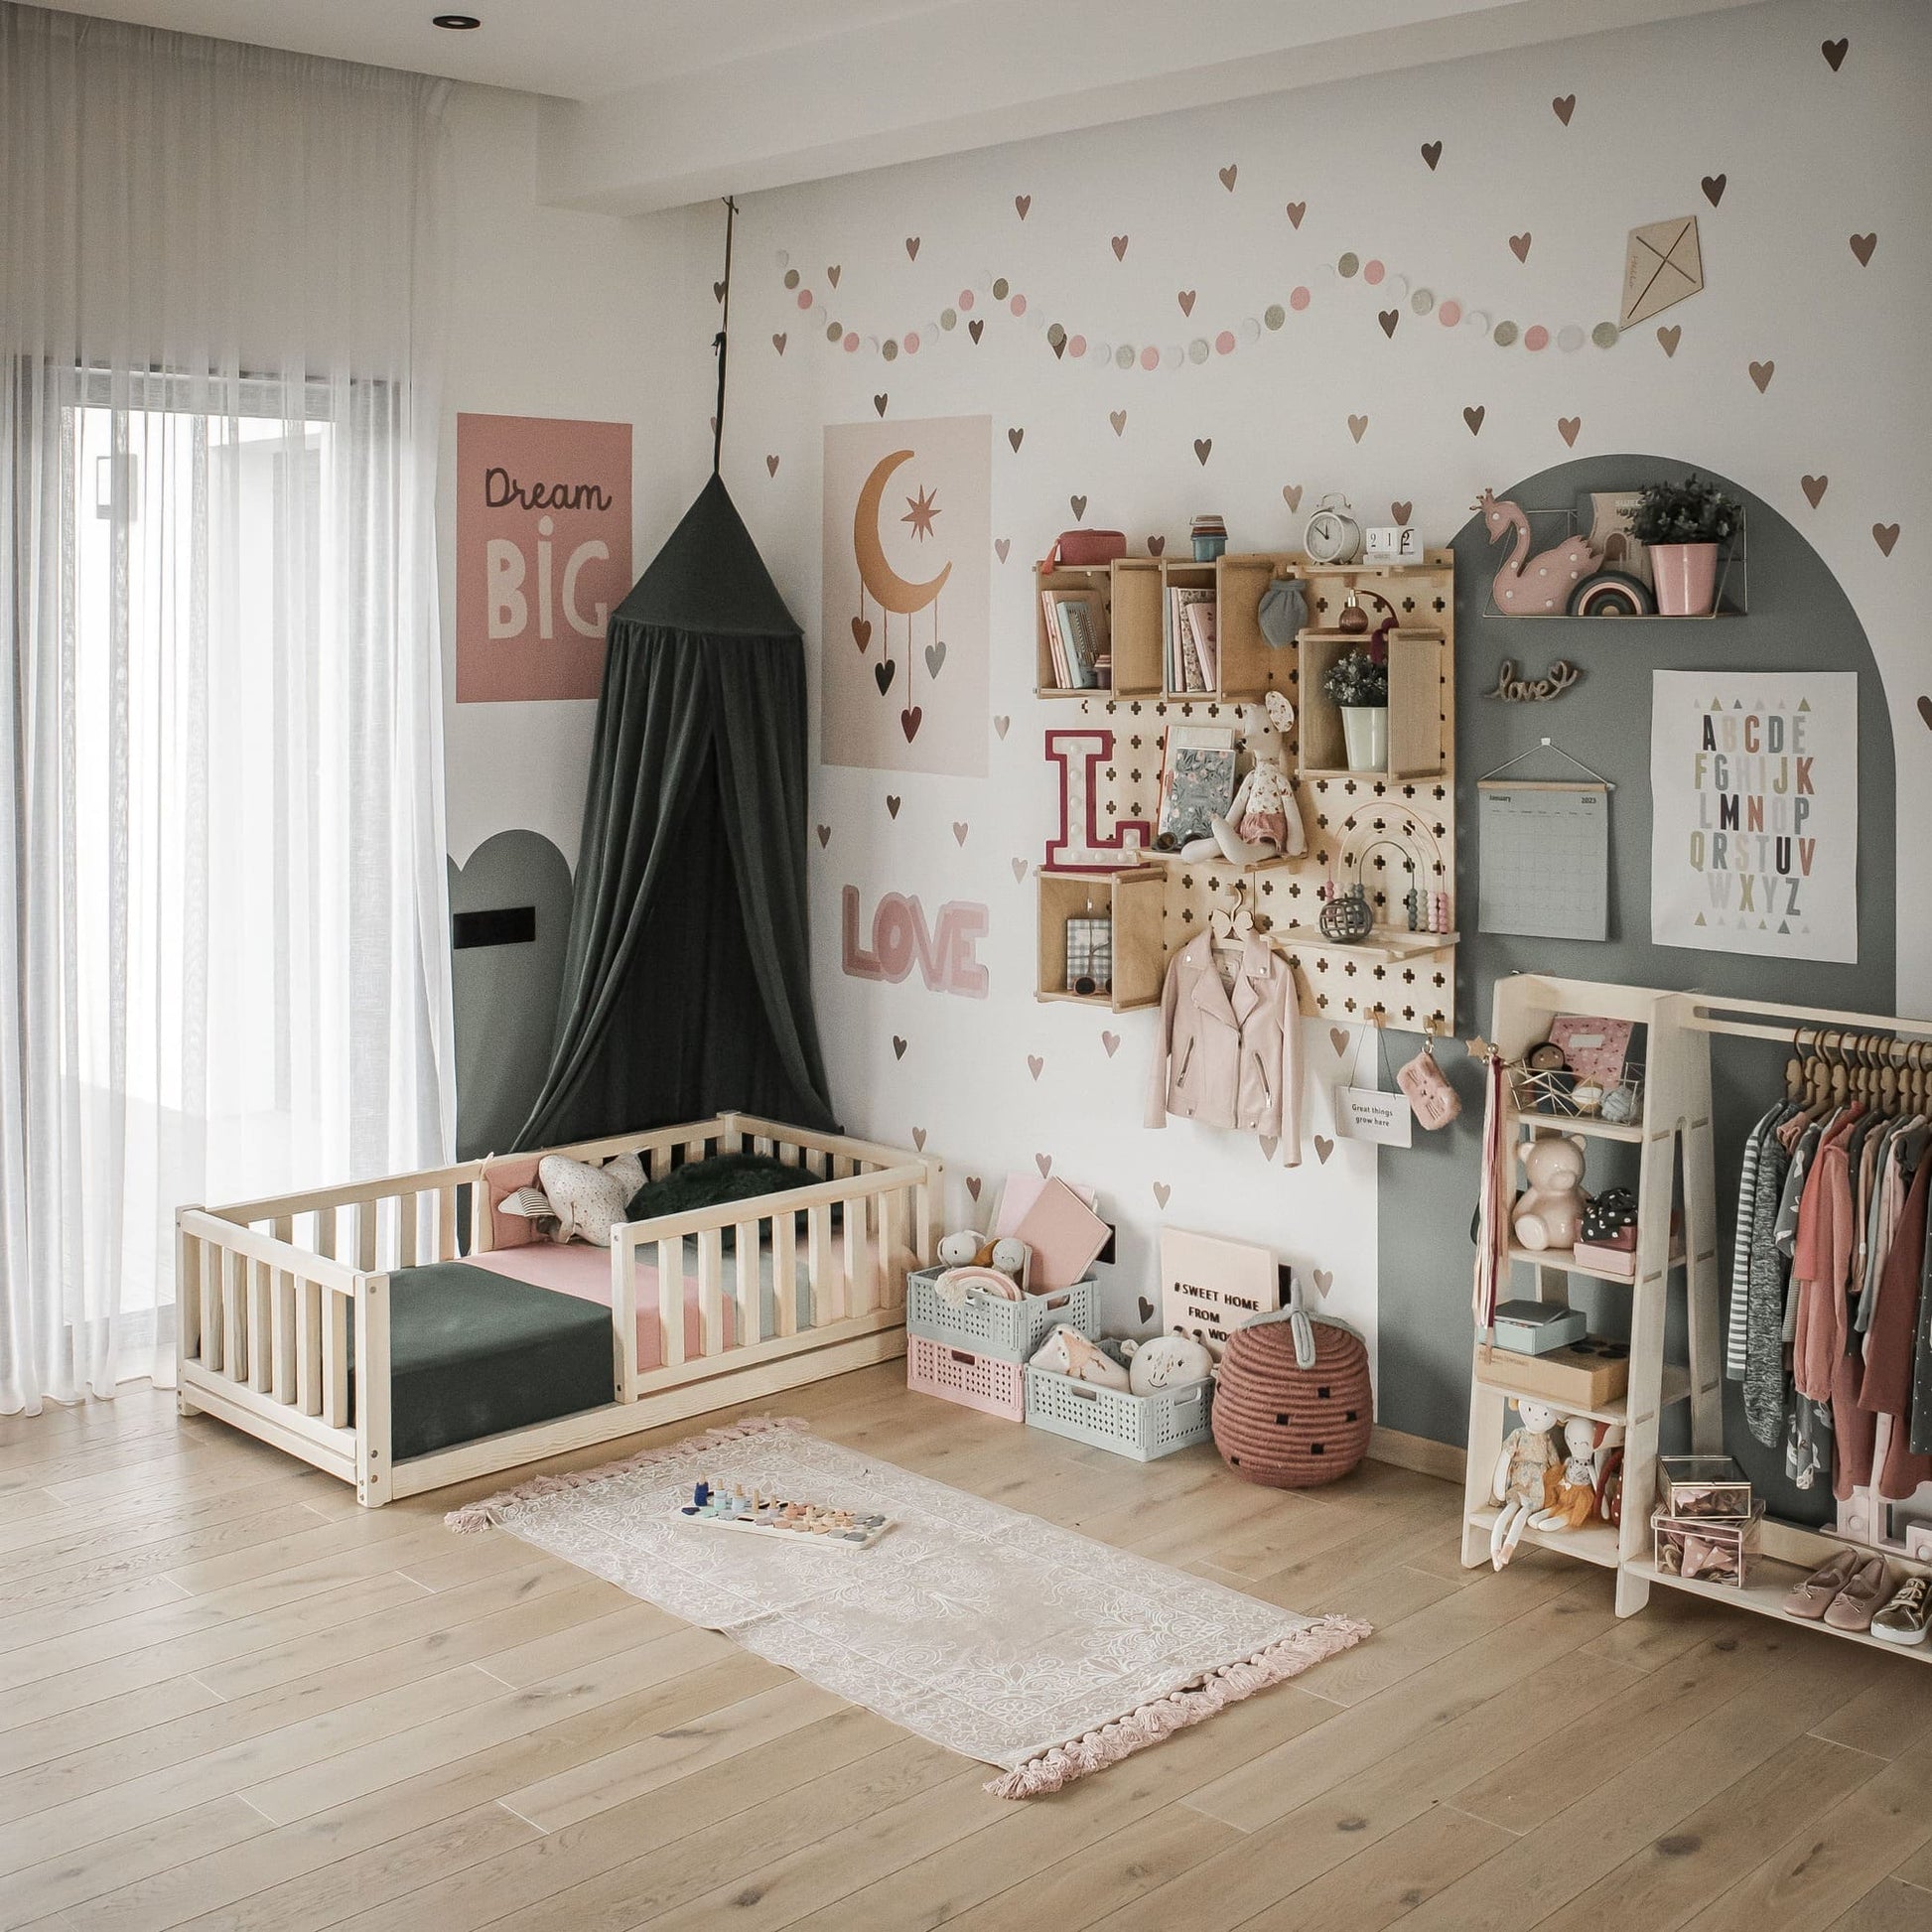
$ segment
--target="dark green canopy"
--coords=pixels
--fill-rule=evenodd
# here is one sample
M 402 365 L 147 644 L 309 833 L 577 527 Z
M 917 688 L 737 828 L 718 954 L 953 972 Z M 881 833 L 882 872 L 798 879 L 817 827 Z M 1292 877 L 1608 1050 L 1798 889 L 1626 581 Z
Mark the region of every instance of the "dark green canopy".
M 822 1130 L 834 1126 L 811 1001 L 806 884 L 806 696 L 802 637 L 716 473 L 611 620 L 551 1066 L 517 1144 L 525 1148 L 688 1121 L 735 1109 Z

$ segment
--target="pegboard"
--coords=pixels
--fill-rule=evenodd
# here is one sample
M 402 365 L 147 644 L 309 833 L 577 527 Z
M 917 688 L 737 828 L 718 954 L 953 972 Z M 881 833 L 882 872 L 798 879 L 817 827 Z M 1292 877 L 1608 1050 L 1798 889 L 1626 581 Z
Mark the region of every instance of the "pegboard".
M 1232 907 L 1243 883 L 1256 923 L 1295 965 L 1303 1014 L 1349 1025 L 1372 1019 L 1379 1008 L 1388 1025 L 1405 1031 L 1454 1032 L 1455 884 L 1453 573 L 1451 552 L 1435 551 L 1421 567 L 1322 569 L 1294 554 L 1277 560 L 1306 583 L 1311 629 L 1332 626 L 1351 589 L 1378 592 L 1392 603 L 1406 626 L 1439 630 L 1442 636 L 1438 690 L 1440 769 L 1434 776 L 1390 779 L 1370 773 L 1308 776 L 1301 769 L 1301 641 L 1281 650 L 1282 684 L 1297 708 L 1289 749 L 1309 849 L 1304 856 L 1242 867 L 1219 860 L 1166 860 L 1163 926 L 1170 955 L 1195 936 L 1216 906 Z M 1113 697 L 1099 694 L 1077 700 L 1077 713 L 1115 732 L 1114 757 L 1098 770 L 1096 803 L 1103 833 L 1123 819 L 1157 822 L 1163 739 L 1168 723 L 1217 722 L 1245 728 L 1261 705 L 1225 700 Z M 1325 880 L 1353 883 L 1366 846 L 1390 837 L 1410 847 L 1428 870 L 1440 866 L 1440 889 L 1451 895 L 1449 934 L 1403 931 L 1409 878 L 1401 855 L 1385 847 L 1362 861 L 1358 872 L 1378 921 L 1374 939 L 1359 945 L 1330 944 L 1315 929 Z

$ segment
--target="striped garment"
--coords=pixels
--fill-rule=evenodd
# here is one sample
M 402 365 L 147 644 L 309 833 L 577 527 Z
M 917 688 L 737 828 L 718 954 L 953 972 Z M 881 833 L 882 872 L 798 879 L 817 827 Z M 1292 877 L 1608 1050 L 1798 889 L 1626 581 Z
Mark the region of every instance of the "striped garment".
M 1784 1115 L 1787 1103 L 1780 1102 L 1765 1113 L 1748 1134 L 1743 1149 L 1731 1264 L 1725 1357 L 1725 1378 L 1741 1383 L 1745 1379 L 1747 1354 L 1746 1333 L 1750 1276 L 1750 1257 L 1755 1218 L 1756 1179 L 1763 1138 Z

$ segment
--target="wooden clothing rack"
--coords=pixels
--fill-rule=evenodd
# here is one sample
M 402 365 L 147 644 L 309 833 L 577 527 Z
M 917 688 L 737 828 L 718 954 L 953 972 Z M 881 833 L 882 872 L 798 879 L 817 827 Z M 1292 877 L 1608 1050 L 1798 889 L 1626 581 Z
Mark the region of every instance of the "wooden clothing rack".
M 1694 1452 L 1723 1452 L 1719 1247 L 1711 1096 L 1711 1039 L 1714 1035 L 1778 1041 L 1794 1048 L 1791 1067 L 1809 1086 L 1821 1068 L 1832 1091 L 1897 1106 L 1932 1097 L 1932 1021 L 1520 974 L 1494 987 L 1491 1050 L 1514 1062 L 1545 1037 L 1559 1013 L 1632 1021 L 1646 1028 L 1644 1103 L 1640 1120 L 1627 1123 L 1511 1110 L 1504 1139 L 1511 1159 L 1520 1136 L 1559 1133 L 1639 1146 L 1638 1242 L 1634 1280 L 1580 1267 L 1569 1253 L 1510 1248 L 1510 1267 L 1532 1270 L 1535 1300 L 1567 1305 L 1572 1274 L 1611 1283 L 1630 1294 L 1630 1382 L 1625 1396 L 1594 1411 L 1552 1406 L 1624 1427 L 1621 1525 L 1593 1523 L 1573 1531 L 1524 1531 L 1523 1541 L 1615 1571 L 1617 1614 L 1641 1610 L 1656 1584 L 1760 1613 L 1782 1615 L 1783 1596 L 1803 1575 L 1849 1545 L 1883 1556 L 1897 1574 L 1932 1574 L 1932 1546 L 1922 1558 L 1875 1539 L 1876 1513 L 1844 1506 L 1835 1532 L 1764 1518 L 1758 1530 L 1758 1559 L 1744 1587 L 1662 1574 L 1655 1568 L 1649 1517 L 1655 1504 L 1658 1430 L 1665 1407 L 1688 1401 Z M 1477 1337 L 1472 1377 L 1462 1558 L 1466 1568 L 1488 1560 L 1488 1530 L 1496 1517 L 1488 1491 L 1514 1392 Z M 1689 1367 L 1664 1362 L 1664 1334 L 1671 1294 L 1681 1272 L 1686 1303 Z M 1932 1646 L 1904 1648 L 1820 1623 L 1807 1627 L 1930 1663 Z M 1683 1226 L 1674 1241 L 1672 1227 L 1680 1173 Z

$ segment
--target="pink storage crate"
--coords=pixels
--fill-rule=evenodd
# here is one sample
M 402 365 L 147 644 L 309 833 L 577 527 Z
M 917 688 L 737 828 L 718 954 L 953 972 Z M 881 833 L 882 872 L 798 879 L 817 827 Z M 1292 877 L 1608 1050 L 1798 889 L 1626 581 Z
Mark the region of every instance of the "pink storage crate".
M 1011 1422 L 1025 1421 L 1026 1368 L 1021 1364 L 1006 1362 L 917 1335 L 907 1335 L 907 1387 L 913 1391 L 935 1396 Z

